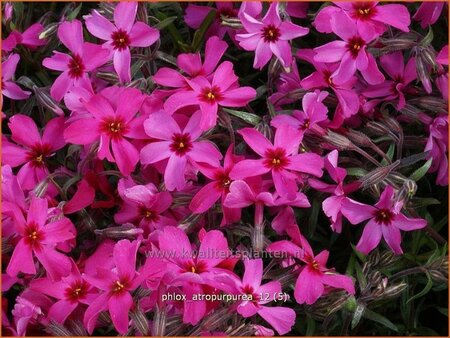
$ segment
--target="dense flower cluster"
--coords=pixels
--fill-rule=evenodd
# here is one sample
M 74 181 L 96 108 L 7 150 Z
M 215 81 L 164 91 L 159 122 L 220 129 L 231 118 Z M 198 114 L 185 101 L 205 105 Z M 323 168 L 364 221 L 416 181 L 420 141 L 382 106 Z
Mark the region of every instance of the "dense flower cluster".
M 10 303 L 3 307 L 3 330 L 9 334 L 22 335 L 38 332 L 90 335 L 164 335 L 170 318 L 180 325 L 171 334 L 216 335 L 232 334 L 283 335 L 304 324 L 298 310 L 315 304 L 322 297 L 338 294 L 350 301 L 358 293 L 355 280 L 332 255 L 330 238 L 342 238 L 360 256 L 380 247 L 402 255 L 402 233 L 430 228 L 425 205 L 414 196 L 423 177 L 430 177 L 439 186 L 448 186 L 448 121 L 446 116 L 448 93 L 448 46 L 431 44 L 429 29 L 439 18 L 445 3 L 401 4 L 339 2 L 322 7 L 300 3 L 247 3 L 185 4 L 182 15 L 169 18 L 159 8 L 147 3 L 123 2 L 90 6 L 82 16 L 68 6 L 57 22 L 16 26 L 15 4 L 4 4 L 2 55 L 3 134 L 2 139 L 2 295 Z M 198 295 L 234 295 L 234 302 L 212 301 Z M 185 43 L 175 23 L 193 33 L 192 44 Z M 320 230 L 321 245 L 307 223 Z

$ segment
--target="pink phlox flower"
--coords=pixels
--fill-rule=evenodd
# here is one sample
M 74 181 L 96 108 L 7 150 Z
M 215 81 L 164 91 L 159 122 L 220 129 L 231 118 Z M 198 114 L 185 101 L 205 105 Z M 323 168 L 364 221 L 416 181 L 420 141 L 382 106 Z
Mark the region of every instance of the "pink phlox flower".
M 335 184 L 326 183 L 313 178 L 309 178 L 308 182 L 311 187 L 319 191 L 333 194 L 322 202 L 322 208 L 326 216 L 330 218 L 332 230 L 340 234 L 342 230 L 342 215 L 341 210 L 342 204 L 348 194 L 358 189 L 360 184 L 356 182 L 344 186 L 344 180 L 347 175 L 346 169 L 338 167 L 338 150 L 333 150 L 324 158 L 324 167 Z
M 361 93 L 368 98 L 374 98 L 383 97 L 383 99 L 375 100 L 375 104 L 389 100 L 398 99 L 397 110 L 401 109 L 406 105 L 405 94 L 408 93 L 408 86 L 417 78 L 415 58 L 410 58 L 406 65 L 404 64 L 402 52 L 395 52 L 380 57 L 380 63 L 382 67 L 392 80 L 387 80 L 380 84 L 374 85 L 370 85 Z M 369 101 L 366 105 L 369 104 L 373 106 L 373 102 Z
M 48 278 L 40 278 L 32 280 L 30 284 L 30 289 L 57 299 L 58 301 L 50 307 L 47 317 L 59 323 L 64 323 L 68 316 L 81 304 L 89 304 L 96 298 L 96 294 L 93 291 L 93 287 L 83 280 L 76 264 L 72 260 L 72 269 L 69 275 L 56 282 Z
M 293 257 L 301 260 L 305 265 L 301 270 L 296 282 L 294 294 L 296 300 L 300 305 L 305 303 L 309 305 L 315 303 L 326 291 L 325 286 L 345 290 L 351 294 L 355 293 L 354 285 L 353 281 L 350 277 L 336 273 L 333 269 L 326 268 L 326 263 L 328 259 L 329 253 L 326 249 L 315 256 L 310 245 L 306 239 L 301 235 L 298 227 L 290 227 L 288 232 L 291 237 L 292 241 L 283 240 L 272 243 L 267 247 L 267 251 L 272 252 L 285 252 Z
M 219 106 L 226 107 L 243 107 L 256 97 L 256 90 L 250 87 L 239 87 L 238 78 L 234 73 L 233 64 L 228 61 L 224 61 L 218 66 L 211 79 L 202 76 L 198 76 L 190 80 L 186 79 L 191 89 L 180 91 L 169 97 L 164 104 L 164 109 L 167 113 L 171 114 L 181 108 L 189 106 L 199 106 L 202 114 L 202 118 L 200 122 L 200 128 L 206 130 L 211 128 L 216 125 L 217 117 Z
M 389 25 L 405 32 L 409 32 L 409 26 L 411 22 L 410 16 L 406 6 L 399 4 L 395 4 L 379 5 L 378 2 L 333 2 L 337 7 L 332 6 L 326 7 L 319 12 L 314 20 L 313 24 L 319 32 L 326 33 L 330 33 L 333 29 L 330 22 L 334 15 L 339 19 L 344 15 L 351 19 L 356 25 L 360 34 L 379 36 L 385 32 Z
M 119 193 L 122 197 L 124 201 L 118 213 L 115 214 L 114 219 L 116 223 L 121 224 L 131 222 L 137 224 L 140 228 L 144 229 L 144 233 L 147 235 L 155 229 L 159 229 L 165 226 L 176 226 L 176 220 L 165 215 L 166 212 L 172 204 L 172 197 L 170 193 L 166 191 L 159 192 L 152 183 L 145 185 L 136 185 L 126 188 L 123 187 L 123 178 L 118 185 Z
M 17 175 L 21 188 L 25 190 L 31 190 L 40 182 L 47 177 L 49 173 L 46 162 L 49 157 L 53 156 L 56 151 L 64 147 L 65 143 L 62 134 L 64 123 L 64 117 L 51 119 L 46 125 L 43 131 L 42 137 L 35 123 L 30 117 L 20 114 L 16 114 L 9 119 L 8 125 L 11 131 L 11 139 L 17 144 L 7 141 L 3 142 L 2 147 L 2 157 L 3 163 L 15 167 L 22 166 Z
M 43 325 L 48 325 L 49 321 L 46 317 L 46 313 L 53 303 L 48 297 L 38 292 L 32 290 L 28 288 L 16 298 L 15 305 L 11 312 L 14 318 L 17 336 L 26 336 L 28 327 L 40 324 Z
M 282 71 L 280 74 L 276 84 L 277 91 L 269 97 L 270 102 L 274 105 L 277 109 L 284 105 L 296 102 L 298 100 L 294 97 L 289 97 L 291 93 L 301 88 L 301 81 L 296 60 L 295 62 L 295 58 L 292 63 L 290 72 Z
M 259 315 L 267 322 L 281 335 L 288 333 L 292 328 L 295 322 L 296 315 L 294 310 L 288 307 L 272 306 L 265 305 L 277 299 L 276 297 L 281 293 L 281 284 L 277 280 L 262 284 L 263 274 L 263 264 L 262 259 L 244 260 L 245 270 L 242 280 L 236 281 L 236 288 L 238 294 L 244 295 L 251 300 L 241 300 L 237 306 L 237 312 L 245 318 L 252 317 L 257 314 Z
M 321 102 L 328 96 L 328 92 L 317 90 L 316 91 L 305 94 L 302 99 L 302 106 L 303 110 L 294 110 L 292 115 L 283 114 L 275 116 L 271 121 L 271 125 L 276 128 L 278 128 L 285 124 L 289 125 L 302 134 L 308 131 L 314 131 L 317 127 L 321 129 L 320 125 L 324 125 L 328 119 L 328 108 Z
M 10 52 L 19 45 L 23 45 L 31 50 L 37 49 L 35 48 L 46 45 L 47 41 L 44 39 L 40 39 L 39 36 L 44 28 L 41 24 L 35 23 L 29 27 L 22 33 L 14 29 L 7 38 L 3 40 L 1 46 L 2 50 L 6 52 Z
M 438 64 L 438 75 L 435 81 L 436 86 L 441 93 L 444 100 L 448 100 L 448 61 L 449 63 L 448 51 L 449 47 L 446 44 L 441 50 L 436 57 L 436 61 Z M 445 64 L 447 67 L 444 67 Z
M 207 40 L 205 49 L 205 53 L 203 63 L 200 53 L 183 53 L 178 55 L 177 60 L 177 65 L 189 78 L 193 78 L 197 76 L 201 76 L 205 77 L 210 81 L 216 67 L 228 47 L 227 43 L 221 40 L 216 35 Z M 185 76 L 184 76 L 174 69 L 166 67 L 161 67 L 153 77 L 154 82 L 162 86 L 173 88 L 177 88 L 190 89 Z M 206 6 L 198 6 L 202 8 Z
M 426 28 L 426 27 L 435 23 L 440 17 L 445 4 L 445 2 L 436 2 L 429 1 L 421 3 L 421 4 L 416 12 L 413 17 L 413 20 L 419 21 L 422 28 Z
M 71 55 L 55 51 L 53 56 L 43 60 L 43 65 L 48 68 L 62 72 L 53 83 L 50 92 L 52 97 L 59 102 L 72 87 L 81 87 L 90 88 L 90 80 L 88 74 L 107 62 L 109 57 L 109 52 L 98 45 L 84 41 L 82 23 L 78 20 L 74 20 L 70 22 L 66 21 L 59 25 L 58 30 L 58 37 L 63 44 L 69 49 Z
M 271 209 L 276 212 L 276 216 L 272 219 L 272 228 L 280 235 L 284 233 L 289 226 L 296 225 L 296 218 L 292 207 L 301 208 L 308 208 L 311 206 L 306 195 L 299 191 L 296 195 L 295 199 L 291 200 L 284 197 L 277 197 L 277 193 L 274 194 L 274 205 Z
M 318 62 L 324 62 L 328 63 L 341 62 L 336 71 L 332 74 L 331 78 L 334 83 L 339 84 L 347 82 L 355 73 L 357 69 L 359 70 L 366 81 L 370 84 L 377 84 L 384 81 L 384 76 L 379 70 L 373 56 L 367 52 L 367 45 L 374 40 L 375 36 L 366 32 L 359 32 L 356 23 L 350 19 L 347 15 L 333 15 L 330 22 L 333 31 L 341 40 L 333 41 L 314 49 L 316 53 L 314 60 Z
M 315 61 L 314 57 L 315 53 L 312 49 L 303 49 L 297 52 L 297 57 L 306 61 L 313 65 L 316 71 L 312 73 L 301 81 L 301 87 L 306 90 L 318 88 L 318 89 L 329 88 L 335 93 L 343 112 L 344 117 L 350 117 L 354 115 L 358 112 L 360 106 L 358 94 L 354 88 L 357 79 L 355 76 L 351 76 L 347 81 L 339 84 L 333 82 L 332 74 L 338 69 L 340 63 L 326 63 Z
M 189 206 L 190 210 L 195 213 L 201 213 L 205 212 L 209 209 L 220 199 L 223 213 L 222 225 L 230 224 L 240 219 L 241 214 L 239 209 L 234 209 L 224 206 L 224 201 L 229 191 L 230 184 L 233 182 L 229 175 L 234 165 L 244 158 L 241 156 L 237 156 L 233 154 L 233 145 L 231 144 L 228 149 L 224 158 L 224 163 L 223 167 L 215 167 L 205 164 L 198 164 L 199 169 L 206 177 L 212 181 L 201 188 L 192 199 Z
M 440 115 L 429 123 L 429 136 L 424 151 L 428 151 L 430 152 L 427 159 L 432 159 L 432 164 L 428 172 L 437 172 L 436 184 L 443 186 L 448 185 L 448 159 L 447 155 L 448 149 L 448 116 L 444 115 Z
M 229 188 L 229 192 L 225 198 L 224 203 L 225 207 L 233 209 L 241 209 L 255 204 L 255 212 L 254 219 L 255 225 L 260 225 L 263 221 L 263 216 L 264 206 L 274 206 L 275 204 L 273 195 L 269 192 L 267 190 L 261 179 L 253 179 L 248 183 L 243 180 L 236 180 L 231 183 Z
M 64 204 L 63 209 L 64 214 L 71 214 L 79 211 L 91 205 L 95 198 L 95 190 L 90 184 L 86 178 L 83 178 L 77 185 L 77 189 L 71 199 Z
M 307 18 L 309 3 L 303 2 L 288 2 L 285 9 L 286 13 L 291 17 L 299 18 L 304 19 L 302 18 Z
M 3 165 L 1 169 L 2 189 L 2 237 L 7 238 L 15 234 L 16 231 L 15 226 L 15 219 L 25 212 L 27 208 L 25 200 L 25 195 L 16 176 L 13 174 L 12 169 L 9 165 Z
M 281 20 L 279 12 L 279 3 L 271 3 L 265 16 L 260 21 L 245 12 L 240 15 L 240 17 L 245 33 L 237 34 L 236 38 L 242 48 L 248 51 L 255 51 L 255 55 L 253 67 L 261 69 L 267 64 L 274 54 L 284 67 L 290 67 L 292 60 L 292 55 L 291 48 L 289 41 L 307 34 L 310 29 L 296 25 L 291 22 Z
M 401 243 L 401 234 L 400 230 L 407 231 L 411 231 L 424 228 L 427 224 L 426 219 L 416 218 L 407 218 L 401 211 L 404 202 L 394 200 L 394 190 L 391 186 L 387 186 L 381 195 L 379 201 L 373 206 L 367 205 L 348 198 L 342 203 L 341 213 L 353 224 L 358 224 L 366 220 L 369 220 L 364 229 L 361 237 L 356 247 L 361 253 L 367 254 L 377 246 L 383 237 L 391 250 L 396 254 L 402 254 Z
M 10 54 L 6 60 L 2 62 L 1 70 L 2 68 L 1 77 L 1 85 L 2 95 L 14 100 L 22 100 L 27 98 L 30 96 L 31 92 L 22 89 L 12 80 L 18 64 L 20 57 L 18 54 Z M 3 102 L 3 96 L 2 99 Z
M 111 270 L 105 267 L 98 266 L 95 276 L 87 273 L 82 274 L 82 278 L 87 282 L 101 291 L 97 298 L 91 302 L 84 316 L 84 324 L 91 335 L 95 327 L 98 316 L 102 311 L 108 310 L 115 328 L 120 334 L 124 334 L 128 331 L 129 321 L 128 314 L 134 305 L 131 292 L 141 285 L 147 277 L 160 272 L 162 267 L 157 260 L 148 260 L 138 272 L 136 269 L 136 259 L 137 251 L 140 245 L 140 241 L 121 240 L 114 245 L 112 261 L 115 265 Z
M 181 287 L 188 300 L 197 293 L 205 293 L 209 285 L 215 286 L 215 280 L 221 280 L 224 275 L 228 275 L 232 272 L 220 266 L 231 256 L 226 238 L 220 231 L 214 230 L 207 232 L 202 239 L 198 251 L 194 251 L 187 236 L 182 229 L 174 227 L 165 227 L 159 235 L 159 252 L 158 257 L 162 257 L 166 264 L 164 280 L 168 285 Z M 184 302 L 183 322 L 194 325 L 200 321 L 207 311 L 207 303 L 203 300 L 197 301 L 188 301 Z
M 127 82 L 131 81 L 131 71 L 130 73 L 131 58 L 130 47 L 149 47 L 158 40 L 160 36 L 159 31 L 140 21 L 135 22 L 138 4 L 137 2 L 123 2 L 116 5 L 114 12 L 114 25 L 97 11 L 93 10 L 91 15 L 85 16 L 86 26 L 89 32 L 93 35 L 101 39 L 107 41 L 102 45 L 109 50 L 112 55 L 114 68 L 118 75 L 121 82 Z
M 183 130 L 180 127 L 173 117 L 165 113 L 161 112 L 152 114 L 149 117 L 144 123 L 145 132 L 149 136 L 157 141 L 150 143 L 142 148 L 140 157 L 142 164 L 153 164 L 163 160 L 168 159 L 164 174 L 164 180 L 166 187 L 169 191 L 178 190 L 182 190 L 186 185 L 185 174 L 187 164 L 196 165 L 196 163 L 206 163 L 218 168 L 220 164 L 221 154 L 215 145 L 208 141 L 196 141 L 201 136 L 202 130 L 199 126 L 201 118 L 201 113 L 197 112 L 192 115 Z
M 234 2 L 229 2 L 221 1 L 215 3 L 216 8 L 212 7 L 189 4 L 186 9 L 184 19 L 188 26 L 194 29 L 198 29 L 207 16 L 211 11 L 215 11 L 215 18 L 213 22 L 206 32 L 206 38 L 213 36 L 217 36 L 222 40 L 227 33 L 233 40 L 236 33 L 235 29 L 225 26 L 221 24 L 222 20 L 221 17 L 223 16 L 227 18 L 236 18 L 239 10 L 234 7 Z
M 250 128 L 245 128 L 237 131 L 242 136 L 249 147 L 257 153 L 261 158 L 254 160 L 247 159 L 240 162 L 235 165 L 230 174 L 231 179 L 239 179 L 250 177 L 263 175 L 270 172 L 277 192 L 280 196 L 284 196 L 290 199 L 294 199 L 298 190 L 296 182 L 297 176 L 294 172 L 313 175 L 318 177 L 322 176 L 323 161 L 319 155 L 312 153 L 306 153 L 298 154 L 298 149 L 303 135 L 287 124 L 282 124 L 276 131 L 273 144 L 257 130 Z
M 128 176 L 134 169 L 139 159 L 139 153 L 135 146 L 128 140 L 133 139 L 144 139 L 145 135 L 143 132 L 142 124 L 145 117 L 137 115 L 143 101 L 144 97 L 138 89 L 128 88 L 117 88 L 110 93 L 116 93 L 116 99 L 106 99 L 110 97 L 104 90 L 101 94 L 96 94 L 87 102 L 85 102 L 85 106 L 90 116 L 85 115 L 68 124 L 64 131 L 64 137 L 67 142 L 77 144 L 86 145 L 90 145 L 99 140 L 99 146 L 97 154 L 99 159 L 106 159 L 111 162 L 115 162 L 123 175 Z
M 11 276 L 15 276 L 20 272 L 33 275 L 37 272 L 33 257 L 34 254 L 42 265 L 52 280 L 59 280 L 61 277 L 66 276 L 70 273 L 71 266 L 69 258 L 55 249 L 56 245 L 75 238 L 76 234 L 76 230 L 70 220 L 64 217 L 54 220 L 48 220 L 48 201 L 45 199 L 32 197 L 26 219 L 21 213 L 15 220 L 16 226 L 17 242 L 6 270 L 7 274 Z

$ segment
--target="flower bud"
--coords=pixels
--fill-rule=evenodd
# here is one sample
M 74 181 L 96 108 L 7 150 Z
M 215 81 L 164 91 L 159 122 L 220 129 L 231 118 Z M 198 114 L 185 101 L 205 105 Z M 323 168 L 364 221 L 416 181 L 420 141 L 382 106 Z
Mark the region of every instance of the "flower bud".
M 130 316 L 136 329 L 143 335 L 146 336 L 148 335 L 149 329 L 148 321 L 144 313 L 143 313 L 141 309 L 138 308 L 133 311 L 130 312 Z
M 48 39 L 54 36 L 56 33 L 58 29 L 59 25 L 59 23 L 51 23 L 45 27 L 39 35 L 39 39 Z
M 64 112 L 60 107 L 56 101 L 50 96 L 50 94 L 47 89 L 42 88 L 38 87 L 34 84 L 32 88 L 35 94 L 38 104 L 43 108 L 51 111 L 57 115 L 60 116 L 64 116 Z
M 329 130 L 327 135 L 323 137 L 325 141 L 332 145 L 336 146 L 340 150 L 350 150 L 355 148 L 354 144 L 346 137 L 340 134 L 333 132 Z
M 163 336 L 165 335 L 166 323 L 167 315 L 166 308 L 165 306 L 161 308 L 157 305 L 156 304 L 155 308 L 153 320 L 153 335 L 156 336 Z
M 121 226 L 111 227 L 110 227 L 103 229 L 95 229 L 94 232 L 97 235 L 105 236 L 105 237 L 113 239 L 120 239 L 133 238 L 143 233 L 143 229 L 137 228 L 134 225 L 130 224 L 125 224 Z
M 46 327 L 45 330 L 47 332 L 51 335 L 54 336 L 67 336 L 69 337 L 73 335 L 65 326 L 59 323 L 52 320 Z

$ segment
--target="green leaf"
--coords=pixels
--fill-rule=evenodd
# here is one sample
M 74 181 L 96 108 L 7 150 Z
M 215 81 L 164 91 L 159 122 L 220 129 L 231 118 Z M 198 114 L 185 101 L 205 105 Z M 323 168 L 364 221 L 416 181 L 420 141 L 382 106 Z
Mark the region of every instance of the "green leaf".
M 360 264 L 357 262 L 356 261 L 355 266 L 356 274 L 359 286 L 360 286 L 360 289 L 364 289 L 366 287 L 367 283 L 366 277 L 362 271 Z
M 433 198 L 414 198 L 412 199 L 411 200 L 412 205 L 413 203 L 414 208 L 419 208 L 431 205 L 437 205 L 442 203 L 438 200 Z
M 387 157 L 392 161 L 394 155 L 395 149 L 395 144 L 391 144 L 387 152 L 386 153 Z M 388 165 L 388 164 L 385 158 L 381 162 L 382 165 L 384 166 Z
M 416 299 L 421 297 L 428 293 L 431 289 L 433 285 L 432 278 L 431 280 L 431 276 L 427 271 L 426 273 L 427 279 L 427 283 L 422 291 L 416 294 L 407 301 L 407 303 L 409 303 Z
M 362 177 L 366 175 L 367 173 L 367 171 L 361 168 L 348 168 L 347 171 L 347 175 L 351 176 Z
M 307 316 L 307 322 L 306 336 L 313 336 L 315 331 L 316 323 L 310 316 Z
M 239 118 L 244 121 L 250 124 L 255 126 L 256 125 L 261 121 L 261 118 L 257 115 L 247 112 L 230 109 L 226 108 L 222 108 L 224 112 Z
M 192 47 L 192 51 L 197 52 L 200 48 L 205 35 L 207 30 L 213 22 L 216 16 L 216 12 L 215 10 L 211 10 L 205 18 L 199 28 L 195 33 L 193 39 L 191 47 Z
M 78 15 L 82 7 L 82 3 L 80 3 L 74 10 L 67 15 L 67 20 L 70 21 L 74 20 Z
M 362 304 L 358 304 L 354 313 L 353 316 L 351 323 L 351 328 L 353 329 L 357 326 L 361 319 L 366 309 L 364 305 Z
M 411 180 L 418 181 L 427 173 L 432 164 L 432 159 L 430 159 L 423 165 L 412 173 L 409 177 Z
M 168 17 L 162 20 L 153 27 L 157 29 L 160 30 L 161 30 L 167 27 L 174 22 L 177 18 L 176 16 L 170 16 L 172 17 Z
M 368 309 L 366 309 L 363 314 L 364 317 L 368 319 L 383 325 L 388 328 L 396 332 L 398 332 L 398 328 L 390 321 L 385 317 Z
M 175 26 L 173 22 L 171 22 L 164 28 L 168 30 L 168 31 L 173 41 L 176 48 L 181 48 L 181 50 L 185 52 L 189 50 L 189 46 L 184 42 L 184 40 L 178 30 Z M 155 17 L 157 18 L 161 21 L 163 21 L 168 18 L 166 15 L 161 12 L 157 11 L 156 10 Z
M 420 44 L 426 46 L 426 45 L 430 45 L 434 37 L 433 31 L 430 24 L 429 29 L 427 35 L 423 38 Z
M 355 245 L 353 244 L 351 244 L 351 246 L 353 250 L 353 251 L 358 258 L 361 262 L 365 262 L 366 260 L 366 256 L 358 250 L 357 250 Z

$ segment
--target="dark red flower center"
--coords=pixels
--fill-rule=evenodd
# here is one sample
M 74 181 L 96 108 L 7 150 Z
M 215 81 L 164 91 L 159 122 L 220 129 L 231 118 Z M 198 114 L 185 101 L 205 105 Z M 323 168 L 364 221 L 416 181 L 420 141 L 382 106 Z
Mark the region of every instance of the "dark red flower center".
M 112 139 L 120 139 L 128 130 L 127 124 L 125 122 L 122 118 L 118 117 L 111 117 L 103 120 L 103 122 L 101 125 L 101 131 L 105 134 L 109 135 Z
M 41 231 L 36 223 L 29 223 L 26 227 L 25 231 L 25 235 L 24 237 L 25 243 L 34 249 L 39 249 L 41 246 L 41 242 L 44 238 L 45 237 L 43 232 Z
M 358 55 L 360 51 L 365 45 L 366 44 L 364 40 L 360 37 L 359 36 L 355 36 L 348 40 L 347 47 L 354 59 L 355 58 L 358 56 Z
M 70 300 L 73 301 L 77 301 L 80 299 L 85 297 L 88 291 L 88 285 L 85 281 L 81 280 L 77 280 L 77 281 L 73 283 L 70 287 L 66 288 L 65 293 L 65 297 Z
M 214 87 L 207 87 L 203 88 L 199 98 L 203 101 L 211 104 L 215 102 L 220 101 L 223 97 L 220 90 L 221 89 L 216 86 L 212 86 Z
M 199 274 L 207 271 L 207 264 L 202 261 L 195 262 L 193 261 L 189 261 L 184 267 L 184 272 L 189 272 Z
M 262 37 L 263 37 L 265 42 L 277 42 L 281 34 L 280 29 L 271 24 L 266 26 L 262 29 Z
M 260 297 L 259 296 L 255 291 L 253 287 L 249 285 L 246 285 L 241 288 L 242 293 L 243 293 L 249 296 L 252 296 L 252 302 L 258 302 Z
M 273 170 L 280 170 L 287 166 L 289 164 L 289 160 L 284 149 L 280 148 L 275 148 L 277 149 L 271 149 L 267 150 L 265 154 L 264 165 L 269 168 Z
M 378 224 L 390 225 L 394 216 L 394 215 L 390 210 L 386 209 L 379 209 L 374 212 L 375 220 Z
M 221 8 L 217 10 L 216 14 L 216 18 L 219 20 L 220 20 L 222 16 L 228 18 L 232 18 L 237 16 L 237 12 L 234 8 L 230 7 L 224 7 L 226 8 Z
M 128 33 L 121 29 L 120 29 L 116 31 L 115 31 L 111 34 L 112 44 L 114 49 L 121 50 L 123 50 L 127 48 L 130 44 L 130 38 L 128 34 Z
M 353 11 L 351 15 L 354 18 L 362 20 L 367 20 L 371 18 L 375 15 L 376 11 L 376 8 L 372 2 L 355 2 L 357 3 L 353 3 Z
M 45 158 L 51 155 L 51 147 L 49 144 L 43 143 L 45 144 L 38 144 L 27 153 L 27 160 L 32 163 L 30 164 L 34 167 L 45 167 Z
M 113 282 L 111 288 L 112 293 L 119 294 L 127 291 L 127 287 L 129 286 L 129 281 L 124 279 L 118 279 Z
M 170 150 L 180 156 L 184 155 L 192 149 L 192 144 L 191 139 L 189 134 L 177 134 L 179 133 L 172 135 L 172 143 L 170 146 Z
M 152 210 L 143 207 L 140 209 L 140 213 L 142 217 L 149 221 L 155 222 L 159 220 L 159 214 L 156 212 Z
M 300 124 L 300 129 L 303 130 L 309 129 L 309 128 L 311 124 L 310 119 L 305 119 L 301 125 Z
M 229 176 L 229 173 L 224 171 L 221 171 L 215 175 L 216 185 L 218 189 L 227 192 L 229 191 L 229 187 L 232 182 L 232 181 Z
M 83 75 L 85 68 L 83 62 L 83 61 L 79 55 L 74 55 L 68 64 L 69 72 L 69 76 L 76 79 L 81 77 Z

